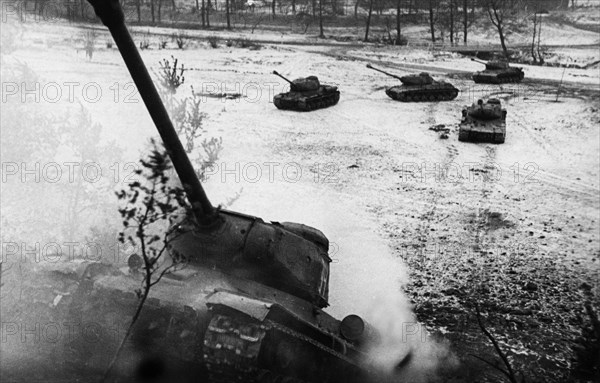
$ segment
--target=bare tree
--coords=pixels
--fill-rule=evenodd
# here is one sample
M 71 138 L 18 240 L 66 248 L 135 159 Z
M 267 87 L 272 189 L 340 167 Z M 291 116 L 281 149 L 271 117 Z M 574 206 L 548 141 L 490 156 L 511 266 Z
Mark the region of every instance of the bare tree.
M 210 21 L 209 17 L 211 6 L 211 0 L 207 0 L 207 6 L 205 12 L 206 21 L 206 25 L 209 29 L 210 27 Z
M 141 0 L 136 0 L 136 5 L 137 15 L 138 23 L 142 22 L 141 21 Z
M 369 6 L 368 15 L 366 23 L 366 28 L 364 41 L 367 42 L 368 42 L 368 38 L 370 26 L 371 19 L 373 8 L 373 4 L 374 0 L 370 0 L 369 2 Z
M 151 16 L 152 23 L 155 23 L 155 0 L 150 0 Z
M 323 0 L 319 0 L 319 24 L 320 32 L 319 36 L 320 38 L 324 38 L 325 36 L 324 34 L 323 21 L 322 4 Z
M 396 43 L 397 45 L 401 45 L 401 24 L 400 20 L 401 8 L 401 0 L 397 0 L 396 19 L 396 30 L 397 34 L 396 39 Z
M 227 29 L 231 29 L 230 16 L 230 0 L 226 0 L 226 15 Z
M 454 45 L 454 32 L 455 34 L 454 21 L 455 15 L 454 11 L 455 9 L 454 4 L 454 0 L 450 0 L 449 3 L 449 25 L 450 41 L 451 45 Z
M 124 206 L 119 209 L 123 222 L 123 229 L 119 236 L 119 242 L 128 243 L 141 250 L 142 287 L 136 291 L 139 300 L 133 317 L 115 353 L 104 374 L 102 381 L 107 381 L 127 342 L 131 335 L 153 286 L 159 283 L 164 275 L 184 265 L 185 261 L 179 253 L 166 251 L 169 243 L 174 237 L 174 231 L 170 229 L 163 235 L 155 234 L 156 230 L 154 226 L 167 221 L 171 223 L 174 213 L 188 206 L 185 200 L 185 194 L 182 188 L 170 186 L 167 174 L 171 168 L 166 149 L 155 145 L 147 160 L 140 160 L 142 167 L 135 172 L 143 179 L 127 185 L 129 190 L 122 190 L 116 193 L 119 200 L 124 201 Z M 170 260 L 166 260 L 165 253 L 169 256 Z
M 434 10 L 434 6 L 436 2 L 435 0 L 429 0 L 429 21 L 430 25 L 431 41 L 434 42 L 436 41 L 435 32 L 435 23 Z
M 466 46 L 467 42 L 468 30 L 469 25 L 468 8 L 468 0 L 463 0 L 463 41 Z
M 515 13 L 517 4 L 518 4 L 519 0 L 485 0 L 485 6 L 490 20 L 497 29 L 500 41 L 505 57 L 508 58 L 509 56 L 508 50 L 506 45 L 505 30 L 504 31 L 506 20 Z

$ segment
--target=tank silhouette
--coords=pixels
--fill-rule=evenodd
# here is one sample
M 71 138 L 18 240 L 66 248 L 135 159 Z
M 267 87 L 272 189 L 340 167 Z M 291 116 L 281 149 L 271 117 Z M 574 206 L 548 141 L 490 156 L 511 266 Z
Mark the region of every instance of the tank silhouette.
M 507 110 L 502 108 L 500 100 L 492 98 L 485 102 L 481 99 L 476 103 L 462 110 L 462 119 L 459 128 L 459 141 L 468 142 L 475 142 L 504 143 L 506 135 L 506 120 Z
M 171 382 L 263 382 L 318 383 L 364 382 L 367 371 L 362 365 L 367 345 L 379 338 L 374 329 L 358 316 L 350 315 L 341 321 L 322 311 L 328 304 L 329 267 L 331 260 L 328 255 L 329 241 L 320 230 L 298 223 L 266 222 L 257 217 L 215 208 L 210 203 L 179 140 L 166 111 L 125 25 L 118 0 L 90 0 L 96 13 L 109 29 L 165 145 L 177 174 L 184 186 L 191 209 L 172 227 L 167 251 L 187 258 L 186 267 L 168 274 L 151 289 L 127 348 L 115 370 L 125 377 L 134 375 L 139 379 L 149 376 Z M 99 335 L 92 344 L 77 338 L 66 347 L 71 361 L 79 369 L 105 369 L 123 333 L 115 330 L 115 323 L 127 324 L 131 319 L 138 300 L 134 291 L 140 287 L 142 258 L 132 254 L 125 268 L 93 262 L 85 270 L 73 299 L 71 317 L 74 323 L 96 323 Z
M 281 93 L 274 96 L 273 102 L 278 109 L 302 111 L 309 111 L 329 107 L 338 103 L 340 96 L 340 92 L 336 86 L 326 85 L 321 85 L 316 76 L 310 76 L 305 78 L 301 78 L 291 81 L 280 74 L 276 70 L 272 73 L 287 81 L 290 85 L 290 91 L 285 93 Z
M 473 80 L 477 83 L 489 83 L 493 84 L 512 83 L 520 83 L 524 78 L 524 73 L 521 67 L 510 67 L 508 61 L 504 60 L 498 60 L 484 61 L 472 58 L 471 60 L 485 65 L 485 70 L 473 74 Z
M 367 68 L 380 72 L 401 81 L 403 85 L 397 86 L 393 86 L 386 89 L 386 94 L 391 98 L 398 101 L 408 102 L 419 101 L 447 101 L 455 99 L 458 95 L 459 90 L 451 84 L 443 81 L 436 81 L 427 73 L 422 73 L 418 75 L 412 75 L 400 77 L 386 72 L 382 70 L 373 67 L 367 63 Z

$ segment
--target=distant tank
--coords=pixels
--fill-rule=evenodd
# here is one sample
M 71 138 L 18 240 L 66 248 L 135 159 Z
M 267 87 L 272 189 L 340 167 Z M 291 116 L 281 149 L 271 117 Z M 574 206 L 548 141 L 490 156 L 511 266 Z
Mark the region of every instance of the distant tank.
M 476 72 L 472 78 L 477 83 L 489 83 L 493 84 L 512 83 L 520 83 L 524 78 L 524 73 L 521 67 L 510 67 L 508 61 L 499 59 L 488 61 L 484 61 L 472 58 L 471 60 L 485 65 L 486 67 L 485 71 Z
M 412 75 L 399 77 L 379 69 L 373 67 L 367 63 L 367 67 L 402 81 L 402 85 L 398 86 L 393 86 L 386 89 L 386 94 L 391 98 L 398 101 L 408 102 L 429 101 L 447 101 L 455 99 L 458 95 L 459 90 L 451 84 L 443 81 L 436 81 L 427 73 L 422 73 L 418 75 Z
M 302 111 L 309 111 L 329 107 L 338 103 L 340 96 L 340 92 L 336 86 L 326 85 L 321 85 L 316 76 L 311 76 L 290 81 L 276 71 L 272 73 L 290 83 L 290 91 L 288 92 L 275 95 L 273 101 L 275 105 L 278 109 Z
M 323 311 L 328 305 L 330 259 L 328 255 L 329 241 L 320 230 L 297 223 L 264 221 L 257 217 L 213 207 L 206 196 L 123 20 L 123 15 L 118 0 L 92 0 L 92 5 L 113 36 L 144 102 L 159 132 L 185 191 L 190 207 L 170 230 L 168 252 L 188 260 L 184 268 L 165 275 L 152 289 L 130 339 L 115 368 L 122 381 L 208 382 L 363 383 L 369 370 L 364 365 L 369 347 L 381 337 L 363 318 L 351 314 L 341 321 Z M 134 292 L 141 286 L 143 258 L 132 256 L 123 268 L 96 263 L 87 266 L 72 300 L 71 318 L 74 323 L 95 324 L 94 343 L 80 337 L 67 346 L 68 358 L 80 371 L 103 370 L 123 337 L 116 325 L 129 323 L 139 298 Z M 328 90 L 327 94 L 335 96 L 337 92 Z
M 462 112 L 462 119 L 460 124 L 458 140 L 465 142 L 485 142 L 501 144 L 505 142 L 506 130 L 506 120 L 507 110 L 502 108 L 500 100 L 491 98 L 486 102 L 480 99 L 470 107 L 466 107 Z

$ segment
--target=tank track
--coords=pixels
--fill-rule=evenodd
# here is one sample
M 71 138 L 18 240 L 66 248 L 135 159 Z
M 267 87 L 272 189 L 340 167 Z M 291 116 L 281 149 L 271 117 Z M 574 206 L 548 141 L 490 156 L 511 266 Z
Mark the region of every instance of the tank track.
M 348 357 L 337 352 L 308 337 L 274 321 L 266 320 L 261 323 L 250 320 L 244 316 L 235 316 L 219 314 L 215 314 L 211 320 L 204 338 L 204 360 L 208 371 L 209 383 L 235 383 L 239 382 L 254 383 L 322 383 L 313 380 L 307 381 L 294 376 L 286 375 L 273 370 L 263 368 L 259 364 L 261 348 L 263 342 L 269 332 L 286 336 L 299 342 L 318 348 L 320 352 L 327 354 L 331 357 L 346 363 L 354 364 Z
M 204 359 L 208 372 L 209 383 L 232 383 L 236 382 L 253 383 L 314 383 L 304 381 L 291 376 L 277 374 L 270 370 L 258 367 L 258 359 L 262 342 L 267 332 L 272 329 L 272 325 L 253 322 L 217 313 L 212 319 L 204 337 Z
M 473 79 L 475 83 L 489 83 L 494 84 L 515 83 L 519 83 L 524 79 L 524 75 L 521 71 L 521 73 L 501 74 L 477 74 L 473 75 Z
M 445 101 L 449 101 L 455 99 L 458 95 L 458 90 L 446 90 L 434 93 L 432 92 L 409 92 L 411 91 L 403 92 L 395 92 L 388 89 L 386 93 L 389 97 L 397 101 L 406 102 L 424 102 Z
M 304 111 L 308 111 L 325 108 L 335 105 L 338 103 L 340 96 L 339 92 L 335 93 L 319 96 L 312 98 L 312 97 L 305 101 L 305 107 L 300 109 Z

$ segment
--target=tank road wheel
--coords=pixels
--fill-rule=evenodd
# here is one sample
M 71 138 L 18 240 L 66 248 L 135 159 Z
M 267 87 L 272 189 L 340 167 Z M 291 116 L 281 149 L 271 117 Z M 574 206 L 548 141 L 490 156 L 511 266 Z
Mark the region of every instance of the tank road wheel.
M 429 98 L 429 101 L 434 102 L 432 101 L 436 101 L 436 96 L 434 94 L 430 94 L 428 98 Z
M 459 129 L 459 131 L 458 140 L 462 142 L 467 142 L 469 137 L 469 135 L 468 131 L 462 130 L 464 129 Z
M 496 134 L 494 137 L 494 143 L 499 144 L 501 144 L 505 142 L 505 134 L 501 133 L 502 134 Z

